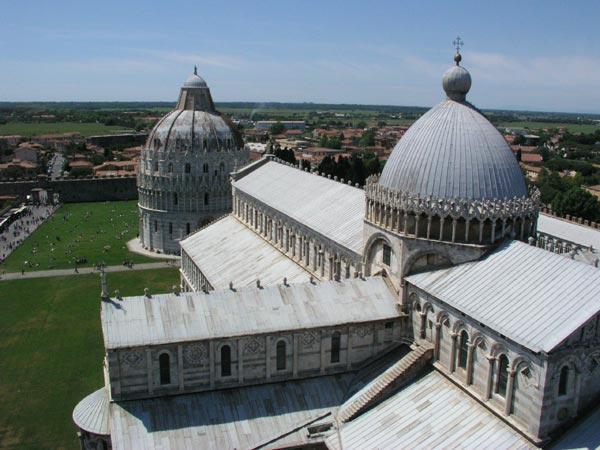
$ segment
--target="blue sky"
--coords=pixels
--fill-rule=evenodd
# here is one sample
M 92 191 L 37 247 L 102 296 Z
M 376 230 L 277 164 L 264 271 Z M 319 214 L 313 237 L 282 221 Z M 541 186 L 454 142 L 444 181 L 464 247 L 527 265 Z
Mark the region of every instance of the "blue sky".
M 276 101 L 381 104 L 431 106 L 442 99 L 441 75 L 452 63 L 452 40 L 459 34 L 464 41 L 463 64 L 471 73 L 474 82 L 468 99 L 481 108 L 582 112 L 600 112 L 600 36 L 597 31 L 600 6 L 598 1 L 391 1 L 205 1 L 201 0 L 185 1 L 13 1 L 3 0 L 0 17 L 0 101 L 80 101 L 121 100 L 175 101 L 181 84 L 197 64 L 201 75 L 207 80 L 216 101 Z

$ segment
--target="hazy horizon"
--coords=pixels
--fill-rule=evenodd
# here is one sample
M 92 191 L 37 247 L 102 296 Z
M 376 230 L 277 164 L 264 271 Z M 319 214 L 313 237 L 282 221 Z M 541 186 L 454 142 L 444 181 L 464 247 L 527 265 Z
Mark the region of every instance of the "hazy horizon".
M 0 82 L 0 101 L 154 101 L 175 102 L 182 84 L 197 64 L 200 75 L 207 81 L 216 102 L 251 102 L 260 97 L 262 102 L 432 106 L 444 98 L 440 77 L 453 63 L 453 41 L 458 34 L 464 42 L 462 65 L 472 73 L 473 85 L 467 99 L 481 109 L 600 114 L 600 44 L 595 33 L 600 4 L 591 0 L 573 3 L 555 1 L 503 2 L 501 9 L 494 3 L 472 1 L 407 3 L 384 0 L 374 4 L 358 1 L 306 1 L 301 4 L 267 1 L 256 4 L 233 1 L 224 6 L 218 1 L 152 3 L 139 1 L 123 2 L 108 0 L 101 4 L 60 0 L 51 3 L 35 0 L 20 4 L 13 2 L 3 6 L 2 44 Z

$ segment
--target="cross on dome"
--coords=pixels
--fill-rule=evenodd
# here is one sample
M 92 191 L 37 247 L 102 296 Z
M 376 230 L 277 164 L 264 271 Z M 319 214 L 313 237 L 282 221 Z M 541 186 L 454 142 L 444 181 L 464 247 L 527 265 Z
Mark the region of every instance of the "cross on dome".
M 465 43 L 461 40 L 460 36 L 457 36 L 455 40 L 454 40 L 452 44 L 456 49 L 456 53 L 454 57 L 454 59 L 456 63 L 458 66 L 462 58 L 460 54 L 460 49 L 464 44 Z

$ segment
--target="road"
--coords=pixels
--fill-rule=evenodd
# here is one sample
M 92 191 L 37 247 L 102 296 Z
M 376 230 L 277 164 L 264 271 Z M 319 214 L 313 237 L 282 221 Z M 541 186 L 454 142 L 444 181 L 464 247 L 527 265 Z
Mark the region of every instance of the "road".
M 49 174 L 51 179 L 54 180 L 61 176 L 62 175 L 62 171 L 63 165 L 65 160 L 63 154 L 59 152 L 56 152 L 55 155 L 51 169 Z
M 42 270 L 43 271 L 32 271 L 4 273 L 0 274 L 0 281 L 5 281 L 19 279 L 37 278 L 63 276 L 81 274 L 88 274 L 93 273 L 100 274 L 99 270 L 92 268 L 78 268 L 77 273 L 72 269 Z M 174 261 L 163 261 L 161 262 L 137 264 L 130 268 L 122 265 L 118 266 L 108 266 L 103 269 L 106 273 L 117 272 L 137 270 L 144 270 L 171 267 L 178 267 L 178 263 Z

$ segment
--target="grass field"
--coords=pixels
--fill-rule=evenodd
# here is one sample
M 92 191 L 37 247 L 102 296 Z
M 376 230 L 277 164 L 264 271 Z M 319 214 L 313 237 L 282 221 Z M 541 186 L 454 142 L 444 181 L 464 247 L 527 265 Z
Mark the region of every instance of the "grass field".
M 506 127 L 521 128 L 526 128 L 532 130 L 542 129 L 546 128 L 565 128 L 572 132 L 581 133 L 593 133 L 597 130 L 600 129 L 600 125 L 573 124 L 559 123 L 533 122 L 501 122 L 498 126 L 502 128 Z
M 8 272 L 55 269 L 76 268 L 76 258 L 87 258 L 87 262 L 79 267 L 90 267 L 98 263 L 104 262 L 108 265 L 121 265 L 125 259 L 131 259 L 134 263 L 155 262 L 159 260 L 128 252 L 126 242 L 135 237 L 138 232 L 139 217 L 135 200 L 122 202 L 87 203 L 67 204 L 58 209 L 49 221 L 41 226 L 0 265 L 0 269 Z
M 77 430 L 71 419 L 72 410 L 81 399 L 103 385 L 102 367 L 103 349 L 100 321 L 100 280 L 97 274 L 0 282 L 0 449 L 78 449 Z M 145 286 L 153 292 L 169 292 L 173 284 L 178 284 L 178 271 L 174 268 L 120 272 L 108 274 L 108 290 L 120 289 L 122 295 L 141 295 Z
M 133 130 L 124 128 L 120 126 L 109 126 L 99 123 L 86 123 L 70 122 L 48 123 L 31 123 L 15 122 L 0 125 L 0 135 L 20 135 L 27 138 L 35 135 L 64 133 L 73 132 L 78 132 L 85 136 L 102 135 L 123 132 L 130 132 Z

